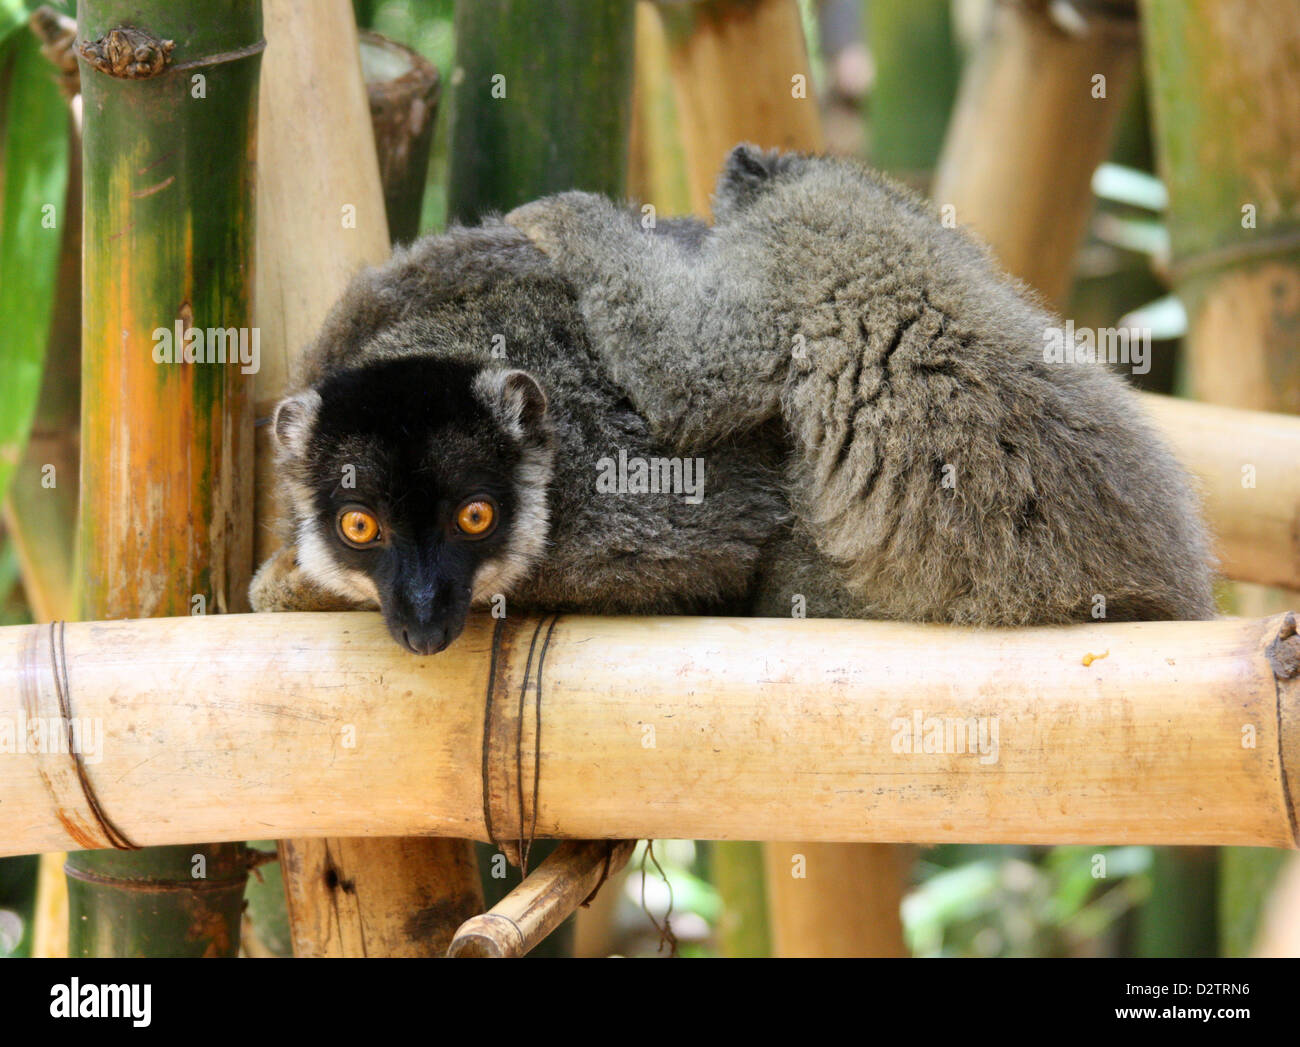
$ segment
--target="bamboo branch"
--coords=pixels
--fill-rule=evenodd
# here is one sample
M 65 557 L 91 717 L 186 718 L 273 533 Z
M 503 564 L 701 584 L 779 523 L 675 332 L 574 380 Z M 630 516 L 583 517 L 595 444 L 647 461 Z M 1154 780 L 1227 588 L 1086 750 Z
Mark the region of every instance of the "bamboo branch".
M 0 759 L 0 854 L 108 846 L 96 809 L 140 845 L 263 837 L 431 835 L 513 840 L 527 837 L 777 839 L 882 842 L 1161 843 L 1296 846 L 1295 815 L 1300 784 L 1300 650 L 1293 618 L 1091 625 L 1019 630 L 979 630 L 880 622 L 698 618 L 560 618 L 540 668 L 528 665 L 538 619 L 502 621 L 494 666 L 492 621 L 476 618 L 448 652 L 422 659 L 396 648 L 377 614 L 256 615 L 69 623 L 62 647 L 46 625 L 0 629 L 0 745 L 13 754 L 18 740 L 64 739 L 59 695 L 94 742 L 79 769 L 65 751 Z
M 1199 479 L 1207 519 L 1214 535 L 1222 574 L 1235 580 L 1300 589 L 1300 417 L 1217 406 L 1155 395 L 1142 395 L 1142 403 L 1179 458 Z
M 487 913 L 473 917 L 459 928 L 447 951 L 449 958 L 512 958 L 526 955 L 605 883 L 607 878 L 625 866 L 635 846 L 634 840 L 570 841 L 557 848 L 537 869 Z

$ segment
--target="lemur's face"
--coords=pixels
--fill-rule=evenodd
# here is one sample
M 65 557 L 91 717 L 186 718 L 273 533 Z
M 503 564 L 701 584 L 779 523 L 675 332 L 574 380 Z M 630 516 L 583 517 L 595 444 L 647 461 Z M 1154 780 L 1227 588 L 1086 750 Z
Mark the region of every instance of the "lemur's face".
M 412 357 L 379 361 L 338 375 L 278 405 L 273 422 L 282 476 L 288 485 L 300 568 L 321 585 L 343 596 L 378 605 L 395 640 L 415 653 L 432 654 L 442 650 L 460 635 L 470 604 L 481 605 L 508 591 L 541 559 L 548 528 L 546 492 L 553 454 L 544 394 L 534 378 L 521 371 L 482 369 L 466 364 Z

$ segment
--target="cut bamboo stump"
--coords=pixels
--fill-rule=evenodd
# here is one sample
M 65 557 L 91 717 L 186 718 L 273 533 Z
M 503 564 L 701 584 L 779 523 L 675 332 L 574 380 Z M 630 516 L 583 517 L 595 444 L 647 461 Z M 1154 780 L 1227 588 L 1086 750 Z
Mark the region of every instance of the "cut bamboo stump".
M 290 386 L 297 354 L 315 335 L 326 314 L 353 275 L 365 265 L 381 263 L 389 254 L 388 224 L 353 10 L 348 0 L 264 0 L 265 32 L 269 44 L 261 91 L 258 250 L 258 315 L 263 337 L 263 367 L 256 377 L 256 415 L 263 420 Z M 466 842 L 376 838 L 361 840 L 282 840 L 280 848 L 296 955 L 442 955 L 457 925 L 483 905 L 471 847 Z M 258 429 L 257 460 L 258 561 L 267 558 L 279 543 L 272 527 L 274 479 L 268 426 Z M 270 834 L 259 829 L 251 834 L 262 839 Z
M 46 625 L 0 629 L 0 740 L 10 752 L 35 729 L 50 751 L 0 761 L 0 855 L 107 846 L 96 809 L 139 845 L 275 837 L 427 835 L 496 840 L 530 837 L 752 839 L 871 842 L 1234 844 L 1295 848 L 1300 765 L 1300 645 L 1292 616 L 1203 622 L 1111 624 L 1001 631 L 878 622 L 700 618 L 562 617 L 553 631 L 540 680 L 529 640 L 548 619 L 503 620 L 493 665 L 493 622 L 475 617 L 458 643 L 435 657 L 416 657 L 396 647 L 376 614 L 326 613 L 69 623 L 61 645 Z M 96 743 L 78 765 L 66 752 L 59 694 Z M 541 692 L 540 743 L 531 704 L 521 712 L 518 699 L 526 675 Z
M 1055 13 L 1068 7 L 1035 0 L 1022 3 L 998 0 L 987 33 L 965 71 L 930 196 L 938 206 L 952 205 L 956 223 L 969 226 L 995 248 L 1005 268 L 1060 305 L 1069 288 L 1075 257 L 1091 211 L 1091 175 L 1106 154 L 1137 64 L 1139 40 L 1133 0 L 1087 4 L 1083 16 L 1063 23 Z
M 787 150 L 818 151 L 823 147 L 822 130 L 798 5 L 794 0 L 724 0 L 714 3 L 661 3 L 656 6 L 666 28 L 678 123 L 686 157 L 692 214 L 709 215 L 716 176 L 729 152 L 739 140 Z
M 635 846 L 634 840 L 570 841 L 561 845 L 530 875 L 487 913 L 473 917 L 460 927 L 447 950 L 447 956 L 455 958 L 511 958 L 524 956 L 603 886 L 608 878 L 625 866 Z
M 366 85 L 390 237 L 395 245 L 409 243 L 417 237 L 440 89 L 438 70 L 417 52 L 373 32 L 360 33 L 362 67 Z

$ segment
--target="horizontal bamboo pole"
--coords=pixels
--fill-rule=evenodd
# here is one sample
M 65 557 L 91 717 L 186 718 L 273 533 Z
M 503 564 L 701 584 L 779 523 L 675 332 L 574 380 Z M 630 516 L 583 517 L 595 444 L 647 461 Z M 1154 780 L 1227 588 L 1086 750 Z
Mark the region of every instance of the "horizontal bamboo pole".
M 1221 574 L 1233 580 L 1300 589 L 1300 417 L 1220 406 L 1148 394 L 1141 397 L 1152 419 L 1169 441 L 1176 455 L 1199 479 L 1209 526 L 1214 535 Z
M 752 839 L 895 842 L 1236 844 L 1293 847 L 1300 772 L 1300 650 L 1293 617 L 1182 623 L 1107 624 L 997 631 L 877 622 L 703 618 L 593 618 L 528 619 L 474 620 L 449 651 L 425 659 L 398 649 L 375 613 L 304 613 L 68 623 L 63 641 L 48 625 L 0 628 L 0 855 L 106 846 L 105 821 L 140 845 L 272 837 L 434 835 L 513 841 L 530 837 Z M 89 729 L 81 769 L 67 752 L 13 753 L 33 724 L 62 729 L 60 708 Z
M 635 847 L 634 840 L 565 841 L 538 868 L 487 913 L 470 918 L 455 933 L 446 954 L 454 958 L 512 958 L 524 956 L 600 889 L 608 878 L 625 866 Z

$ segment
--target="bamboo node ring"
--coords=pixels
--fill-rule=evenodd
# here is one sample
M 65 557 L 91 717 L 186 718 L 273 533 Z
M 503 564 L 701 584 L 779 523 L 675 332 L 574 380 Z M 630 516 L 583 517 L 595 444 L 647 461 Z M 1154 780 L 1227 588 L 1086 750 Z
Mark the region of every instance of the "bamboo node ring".
M 95 818 L 104 837 L 113 848 L 121 850 L 140 850 L 140 846 L 132 842 L 116 825 L 105 811 L 90 782 L 80 745 L 75 743 L 64 637 L 66 622 L 57 619 L 49 624 L 51 669 L 60 712 L 68 735 L 68 748 L 73 760 L 77 778 L 88 807 Z

